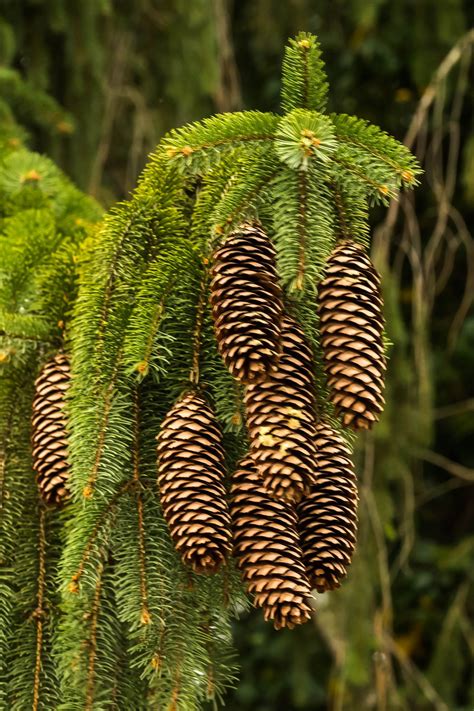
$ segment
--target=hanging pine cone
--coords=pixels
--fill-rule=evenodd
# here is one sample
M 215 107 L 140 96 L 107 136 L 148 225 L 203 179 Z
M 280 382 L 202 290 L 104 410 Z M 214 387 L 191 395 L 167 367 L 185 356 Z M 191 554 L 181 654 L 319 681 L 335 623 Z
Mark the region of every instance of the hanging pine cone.
M 61 504 L 68 495 L 67 482 L 69 474 L 68 451 L 68 438 L 66 430 L 67 421 L 64 411 L 65 396 L 70 382 L 70 367 L 68 357 L 63 354 L 58 354 L 52 359 L 46 363 L 35 383 L 35 397 L 33 403 L 32 425 L 33 467 L 37 474 L 37 482 L 42 496 L 47 504 Z
M 282 313 L 281 289 L 279 285 L 275 262 L 275 250 L 265 233 L 256 225 L 244 224 L 226 240 L 224 244 L 215 252 L 213 260 L 211 290 L 211 303 L 218 349 L 227 367 L 233 376 L 242 382 L 249 383 L 265 379 L 275 366 L 279 356 Z
M 285 315 L 282 326 L 282 352 L 277 368 L 265 382 L 247 386 L 244 398 L 246 409 L 247 424 L 251 446 L 251 453 L 266 490 L 273 497 L 295 504 L 310 488 L 316 473 L 315 424 L 314 410 L 315 406 L 312 354 L 301 329 L 292 318 Z
M 192 392 L 187 394 L 172 407 L 165 418 L 158 436 L 158 481 L 163 512 L 176 548 L 185 564 L 189 565 L 196 573 L 213 573 L 222 565 L 231 549 L 231 538 L 230 519 L 224 483 L 225 472 L 221 433 L 212 410 L 204 398 L 199 394 Z
M 319 308 L 321 341 L 331 400 L 344 425 L 356 429 L 369 429 L 378 419 L 383 407 L 384 376 L 386 365 L 382 335 L 384 326 L 383 309 L 379 277 L 363 247 L 350 240 L 345 240 L 336 246 L 328 260 L 324 279 L 319 286 Z
M 356 541 L 358 493 L 350 448 L 340 435 L 331 426 L 320 422 L 317 426 L 316 444 L 318 455 L 318 476 L 310 494 L 301 501 L 297 508 L 299 532 L 306 568 L 311 585 L 320 593 L 340 587 L 340 580 L 346 576 L 347 568 L 351 561 Z
M 312 593 L 305 572 L 296 526 L 296 516 L 293 508 L 286 504 L 272 499 L 265 490 L 250 458 L 246 458 L 234 475 L 231 490 L 231 511 L 234 534 L 234 552 L 248 591 L 253 597 L 255 606 L 263 608 L 265 621 L 272 620 L 276 629 L 286 627 L 291 628 L 310 619 L 311 609 L 308 601 Z

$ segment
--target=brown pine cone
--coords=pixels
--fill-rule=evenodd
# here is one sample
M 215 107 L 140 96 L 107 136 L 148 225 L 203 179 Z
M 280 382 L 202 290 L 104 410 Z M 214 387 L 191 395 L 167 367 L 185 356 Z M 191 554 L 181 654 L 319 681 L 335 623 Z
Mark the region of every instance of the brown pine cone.
M 246 458 L 233 476 L 231 491 L 231 511 L 234 534 L 234 553 L 248 592 L 253 596 L 254 606 L 263 608 L 265 621 L 272 620 L 276 630 L 285 627 L 291 628 L 310 619 L 311 609 L 309 602 L 311 591 L 304 567 L 296 526 L 296 516 L 292 507 L 270 497 L 265 490 L 250 458 Z
M 70 470 L 68 459 L 68 435 L 66 430 L 67 420 L 64 410 L 65 399 L 71 378 L 69 361 L 66 355 L 60 353 L 45 364 L 35 383 L 35 397 L 33 403 L 32 428 L 33 468 L 37 474 L 37 481 L 42 497 L 46 503 L 60 505 L 68 496 L 67 482 Z
M 203 396 L 195 392 L 190 392 L 176 402 L 164 419 L 158 437 L 158 482 L 163 513 L 169 527 L 176 549 L 180 554 L 184 563 L 188 565 L 197 573 L 215 573 L 224 562 L 231 549 L 231 524 L 224 483 L 225 471 L 221 432 L 211 408 Z
M 341 579 L 345 577 L 356 543 L 358 494 L 355 474 L 349 447 L 340 434 L 329 425 L 321 422 L 317 426 L 316 446 L 318 453 L 318 477 L 310 493 L 297 506 L 298 524 L 307 573 L 311 584 L 319 593 L 339 588 Z
M 251 453 L 266 490 L 271 496 L 294 504 L 309 490 L 314 480 L 316 468 L 315 429 L 315 404 L 312 354 L 301 329 L 291 317 L 285 315 L 282 330 L 282 353 L 277 368 L 265 382 L 247 386 L 244 396 L 247 424 L 251 446 Z
M 261 228 L 254 224 L 244 224 L 226 240 L 224 244 L 215 252 L 213 259 L 211 290 L 211 303 L 218 349 L 227 367 L 233 376 L 242 382 L 249 383 L 264 380 L 275 366 L 279 356 L 282 313 L 282 294 L 276 270 L 274 247 Z
M 319 308 L 321 343 L 331 400 L 344 425 L 356 429 L 369 429 L 378 420 L 384 404 L 384 378 L 386 363 L 382 336 L 384 327 L 383 308 L 379 277 L 363 247 L 349 239 L 337 245 L 328 260 L 324 277 L 319 288 Z

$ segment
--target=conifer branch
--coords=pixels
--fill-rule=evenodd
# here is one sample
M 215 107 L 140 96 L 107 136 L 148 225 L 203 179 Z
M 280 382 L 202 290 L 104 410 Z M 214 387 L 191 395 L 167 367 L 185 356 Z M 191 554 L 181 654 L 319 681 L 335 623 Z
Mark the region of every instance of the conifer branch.
M 80 580 L 84 572 L 85 568 L 93 549 L 96 540 L 107 521 L 108 517 L 112 514 L 115 507 L 118 503 L 122 495 L 128 491 L 134 483 L 132 479 L 123 484 L 120 488 L 110 500 L 105 508 L 101 513 L 95 524 L 93 529 L 87 540 L 83 553 L 76 570 L 71 577 L 71 581 L 69 585 L 69 591 L 73 593 L 78 592 Z
M 162 142 L 163 150 L 170 163 L 175 165 L 181 170 L 204 173 L 213 168 L 224 153 L 231 151 L 244 150 L 248 147 L 271 142 L 278 119 L 276 115 L 252 111 L 221 114 L 171 132 Z
M 324 110 L 327 101 L 328 85 L 320 48 L 316 37 L 308 33 L 300 32 L 295 39 L 290 40 L 286 48 L 283 62 L 282 93 L 281 103 L 284 111 L 289 112 L 296 108 L 302 108 L 320 111 Z
M 136 492 L 138 535 L 139 570 L 140 574 L 141 614 L 141 620 L 142 624 L 150 624 L 151 618 L 148 603 L 148 591 L 146 561 L 146 553 L 144 531 L 144 517 L 140 478 L 140 419 L 139 396 L 136 388 L 133 393 L 134 415 L 134 437 L 132 454 L 133 462 L 133 481 Z
M 45 612 L 44 607 L 44 596 L 46 580 L 46 542 L 45 523 L 46 511 L 44 506 L 40 504 L 39 517 L 38 544 L 38 568 L 37 589 L 36 608 L 32 615 L 35 621 L 36 627 L 36 643 L 34 673 L 33 688 L 33 711 L 38 711 L 40 702 L 40 679 L 42 670 L 43 628 Z
M 93 711 L 95 695 L 95 673 L 97 649 L 97 634 L 100 611 L 100 607 L 104 567 L 104 563 L 101 562 L 96 584 L 92 605 L 90 612 L 90 617 L 88 643 L 88 659 L 86 683 L 86 690 L 85 707 L 86 711 Z
M 83 495 L 85 499 L 90 498 L 93 494 L 99 471 L 104 450 L 106 435 L 113 403 L 114 394 L 119 372 L 119 366 L 121 355 L 120 352 L 116 361 L 112 378 L 106 389 L 103 404 L 103 408 L 100 421 L 94 459 L 89 476 L 83 490 Z
M 204 258 L 204 265 L 205 271 L 200 286 L 198 301 L 196 308 L 195 326 L 194 327 L 192 339 L 193 346 L 192 351 L 192 364 L 189 379 L 192 385 L 198 386 L 200 381 L 200 364 L 204 318 L 208 297 L 209 277 L 209 273 L 206 268 L 207 258 Z

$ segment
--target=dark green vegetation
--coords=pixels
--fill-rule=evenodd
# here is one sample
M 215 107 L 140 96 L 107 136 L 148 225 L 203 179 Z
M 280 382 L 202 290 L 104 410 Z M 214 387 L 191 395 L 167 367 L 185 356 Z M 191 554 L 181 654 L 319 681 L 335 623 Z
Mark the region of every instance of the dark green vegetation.
M 240 686 L 226 707 L 253 710 L 340 708 L 471 708 L 474 702 L 469 670 L 474 638 L 470 623 L 473 558 L 472 517 L 474 505 L 472 482 L 474 319 L 470 308 L 472 244 L 464 225 L 473 221 L 472 71 L 467 50 L 453 58 L 451 69 L 436 85 L 433 100 L 412 137 L 427 174 L 416 197 L 416 218 L 412 203 L 406 200 L 391 222 L 380 225 L 374 213 L 375 255 L 385 276 L 389 336 L 395 344 L 390 353 L 390 399 L 383 422 L 358 451 L 363 493 L 359 553 L 345 589 L 320 602 L 316 627 L 277 634 L 253 617 L 235 626 L 243 666 Z M 278 66 L 285 37 L 301 29 L 319 32 L 332 88 L 332 108 L 369 118 L 402 139 L 431 75 L 450 48 L 474 23 L 469 3 L 458 0 L 409 2 L 267 2 L 237 2 L 229 25 L 218 3 L 198 2 L 138 3 L 77 3 L 74 15 L 61 3 L 3 2 L 3 16 L 10 26 L 11 51 L 1 57 L 7 68 L 16 67 L 37 89 L 45 89 L 74 116 L 76 132 L 64 138 L 64 124 L 36 107 L 23 111 L 14 108 L 12 89 L 7 97 L 18 123 L 30 130 L 32 146 L 48 151 L 82 185 L 109 201 L 130 189 L 146 155 L 166 128 L 217 110 L 251 107 L 275 110 L 278 96 Z

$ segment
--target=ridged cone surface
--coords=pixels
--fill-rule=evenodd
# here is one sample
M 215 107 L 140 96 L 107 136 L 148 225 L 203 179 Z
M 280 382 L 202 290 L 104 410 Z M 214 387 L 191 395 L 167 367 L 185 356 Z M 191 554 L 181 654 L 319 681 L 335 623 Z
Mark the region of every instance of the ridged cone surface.
M 60 353 L 46 363 L 35 383 L 35 395 L 33 403 L 32 428 L 33 466 L 37 476 L 37 481 L 42 497 L 46 503 L 60 505 L 68 496 L 67 481 L 69 476 L 70 468 L 68 460 L 68 437 L 66 429 L 67 419 L 64 410 L 65 398 L 71 379 L 69 360 L 66 355 Z
M 315 402 L 312 354 L 302 330 L 292 318 L 285 315 L 282 326 L 282 353 L 276 370 L 262 383 L 253 384 L 246 387 L 244 399 L 246 408 L 246 418 L 250 441 L 250 452 L 266 490 L 273 497 L 295 504 L 309 490 L 314 480 L 316 468 L 315 429 Z
M 231 523 L 224 482 L 225 477 L 224 456 L 221 432 L 211 408 L 203 396 L 192 391 L 176 402 L 164 419 L 158 437 L 158 482 L 163 513 L 168 524 L 173 541 L 184 562 L 196 572 L 209 574 L 217 571 L 231 551 Z
M 213 259 L 211 289 L 211 300 L 217 345 L 226 366 L 234 377 L 245 384 L 265 379 L 275 366 L 279 356 L 282 313 L 283 309 L 275 259 L 275 250 L 267 236 L 257 225 L 244 224 L 226 240 L 224 244 L 215 252 Z
M 247 457 L 233 476 L 231 491 L 231 510 L 234 534 L 234 553 L 248 591 L 252 595 L 255 606 L 263 609 L 265 621 L 272 621 L 276 629 L 287 627 L 292 628 L 309 620 L 311 615 L 311 608 L 308 601 L 311 595 L 310 585 L 306 575 L 296 527 L 296 517 L 294 509 L 285 503 L 274 500 L 266 492 L 251 459 Z
M 307 573 L 311 584 L 319 593 L 338 588 L 342 579 L 346 576 L 347 568 L 351 561 L 356 542 L 358 497 L 356 479 L 350 449 L 341 436 L 328 424 L 318 423 L 317 428 L 316 443 L 318 454 L 318 477 L 310 493 L 297 506 L 298 524 Z
M 386 366 L 382 334 L 384 328 L 383 305 L 380 287 L 380 279 L 369 257 L 362 246 L 350 240 L 345 240 L 336 246 L 328 260 L 324 277 L 319 287 L 319 307 L 321 343 L 331 400 L 344 425 L 356 430 L 369 429 L 378 419 L 384 405 L 384 377 Z

